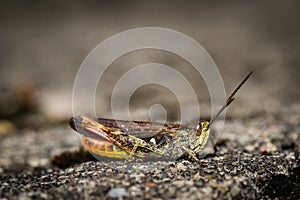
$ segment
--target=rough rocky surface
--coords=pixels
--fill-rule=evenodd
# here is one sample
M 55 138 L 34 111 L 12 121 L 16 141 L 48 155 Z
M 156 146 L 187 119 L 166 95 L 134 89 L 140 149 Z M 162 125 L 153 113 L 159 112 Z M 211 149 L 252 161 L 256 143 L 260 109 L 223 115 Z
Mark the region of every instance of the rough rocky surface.
M 299 13 L 300 1 L 292 0 L 284 2 L 275 0 L 255 1 L 142 1 L 138 0 L 124 1 L 59 1 L 55 0 L 33 1 L 3 1 L 0 6 L 0 190 L 0 199 L 217 199 L 300 199 L 300 163 L 299 159 L 300 143 L 300 78 L 300 38 Z M 217 143 L 217 151 L 202 159 L 200 164 L 187 157 L 179 161 L 165 162 L 98 162 L 80 147 L 80 140 L 67 124 L 67 119 L 73 114 L 72 105 L 73 89 L 75 78 L 81 64 L 90 51 L 100 43 L 114 35 L 130 29 L 146 26 L 161 27 L 178 31 L 191 37 L 204 47 L 217 65 L 223 80 L 228 95 L 250 70 L 256 71 L 239 93 L 236 100 L 228 110 L 228 117 L 222 134 Z M 96 94 L 96 108 L 98 116 L 110 118 L 112 114 L 111 104 L 112 94 L 117 83 L 123 75 L 136 66 L 149 63 L 160 63 L 171 67 L 185 77 L 193 88 L 198 98 L 202 117 L 210 116 L 210 96 L 202 75 L 197 73 L 187 60 L 174 53 L 152 49 L 145 49 L 128 53 L 118 58 L 108 66 L 99 81 Z M 134 120 L 148 120 L 152 105 L 156 104 L 164 106 L 169 121 L 179 120 L 181 116 L 181 108 L 191 110 L 192 101 L 185 86 L 175 79 L 172 84 L 176 84 L 179 92 L 174 94 L 166 87 L 160 87 L 156 84 L 143 86 L 134 93 L 130 101 L 130 112 Z M 80 113 L 89 113 L 91 105 L 84 91 L 78 98 L 84 102 L 80 107 Z M 124 90 L 116 98 L 123 105 L 129 94 Z M 188 114 L 189 119 L 198 119 L 200 113 Z M 214 136 L 221 123 L 216 121 L 212 135 Z M 120 112 L 129 113 L 125 106 Z M 166 78 L 158 71 L 156 76 Z M 155 115 L 160 119 L 162 112 Z
M 78 161 L 76 156 L 80 157 L 80 145 L 78 136 L 66 125 L 59 125 L 42 130 L 30 131 L 26 130 L 16 133 L 8 134 L 1 136 L 0 167 L 0 197 L 6 199 L 20 198 L 56 199 L 70 198 L 77 199 L 187 199 L 217 199 L 221 198 L 230 199 L 300 199 L 300 163 L 299 154 L 300 148 L 299 144 L 300 138 L 300 118 L 298 106 L 286 109 L 270 114 L 262 113 L 245 118 L 235 118 L 227 120 L 222 134 L 217 143 L 217 152 L 202 159 L 200 164 L 188 158 L 177 161 L 139 162 L 141 161 L 126 163 L 120 161 L 110 162 L 87 161 L 80 163 L 73 163 Z M 60 159 L 65 165 L 55 164 L 54 160 Z

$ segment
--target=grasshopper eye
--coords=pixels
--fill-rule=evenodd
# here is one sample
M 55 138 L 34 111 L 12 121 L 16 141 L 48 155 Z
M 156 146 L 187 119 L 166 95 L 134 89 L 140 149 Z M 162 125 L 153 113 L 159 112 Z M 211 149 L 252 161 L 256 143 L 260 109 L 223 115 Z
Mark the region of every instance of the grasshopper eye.
M 209 128 L 209 124 L 211 124 L 207 121 L 203 121 L 201 122 L 195 127 L 196 135 L 199 136 L 203 133 L 207 132 Z
M 200 136 L 202 132 L 202 123 L 201 122 L 195 126 L 195 131 L 197 136 Z

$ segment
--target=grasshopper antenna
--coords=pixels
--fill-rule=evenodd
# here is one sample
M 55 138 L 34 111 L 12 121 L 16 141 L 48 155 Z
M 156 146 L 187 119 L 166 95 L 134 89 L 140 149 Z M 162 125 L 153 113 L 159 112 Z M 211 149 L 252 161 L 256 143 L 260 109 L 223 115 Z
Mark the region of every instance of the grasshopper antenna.
M 228 98 L 226 101 L 226 102 L 221 108 L 218 112 L 210 121 L 209 127 L 212 123 L 213 123 L 220 114 L 236 99 L 234 97 L 237 92 L 247 80 L 253 73 L 255 71 L 251 71 L 243 80 L 232 93 Z

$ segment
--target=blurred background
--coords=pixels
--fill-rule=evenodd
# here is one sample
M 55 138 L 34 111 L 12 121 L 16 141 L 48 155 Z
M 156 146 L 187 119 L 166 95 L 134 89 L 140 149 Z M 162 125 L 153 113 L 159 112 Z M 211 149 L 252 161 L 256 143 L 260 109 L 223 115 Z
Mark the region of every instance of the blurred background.
M 39 127 L 50 122 L 64 122 L 69 119 L 72 114 L 72 93 L 75 76 L 83 60 L 95 46 L 112 35 L 133 28 L 150 26 L 167 28 L 182 32 L 198 41 L 208 52 L 218 67 L 223 78 L 227 94 L 229 94 L 244 76 L 251 70 L 255 71 L 254 75 L 240 92 L 237 101 L 228 111 L 229 116 L 241 116 L 275 112 L 285 107 L 291 107 L 299 109 L 299 96 L 300 32 L 300 1 L 235 1 L 213 2 L 191 1 L 58 1 L 32 1 L 1 1 L 0 13 L 0 116 L 2 120 L 2 127 L 9 127 L 5 120 L 16 122 L 18 126 L 27 125 Z M 121 57 L 111 65 L 100 82 L 97 92 L 97 111 L 99 117 L 111 117 L 110 96 L 115 83 L 126 71 L 135 66 L 144 63 L 155 62 L 169 65 L 188 77 L 197 94 L 204 116 L 210 116 L 210 103 L 205 85 L 200 76 L 195 76 L 192 68 L 187 62 L 175 55 L 165 52 L 154 50 L 144 50 L 131 53 Z M 157 86 L 150 87 L 144 86 L 135 92 L 130 103 L 133 119 L 147 120 L 148 116 L 148 110 L 151 105 L 157 103 L 164 105 L 168 114 L 168 120 L 173 121 L 178 120 L 179 111 L 176 97 L 165 88 Z

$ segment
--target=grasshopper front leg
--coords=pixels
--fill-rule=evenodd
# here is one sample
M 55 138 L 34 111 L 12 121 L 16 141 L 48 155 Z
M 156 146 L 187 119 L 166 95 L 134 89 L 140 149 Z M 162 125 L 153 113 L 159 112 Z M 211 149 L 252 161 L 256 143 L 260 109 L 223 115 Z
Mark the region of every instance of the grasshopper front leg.
M 193 150 L 192 152 L 192 150 L 188 148 L 183 146 L 182 149 L 190 156 L 197 162 L 200 163 L 200 160 L 199 160 L 194 152 Z

